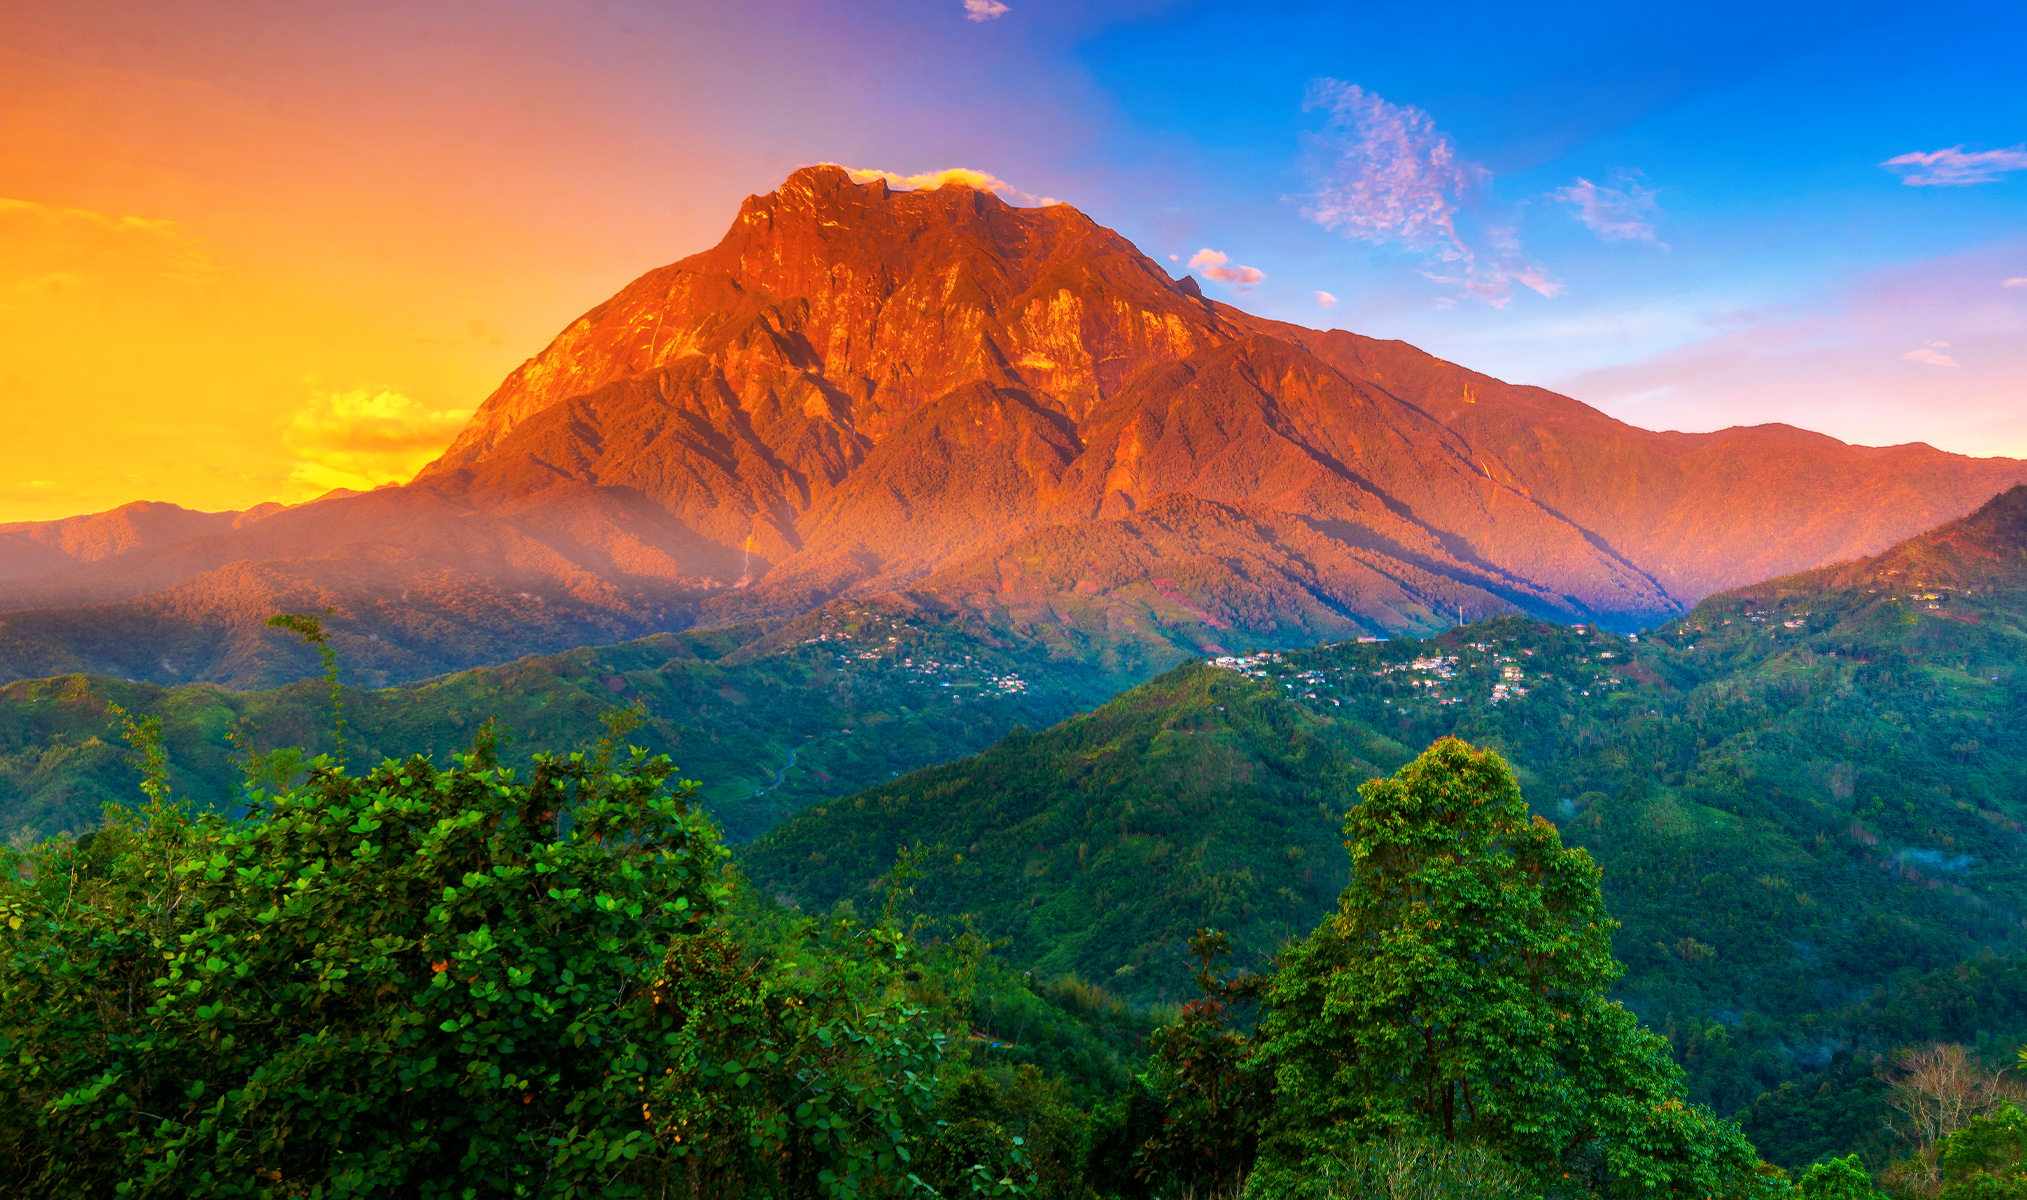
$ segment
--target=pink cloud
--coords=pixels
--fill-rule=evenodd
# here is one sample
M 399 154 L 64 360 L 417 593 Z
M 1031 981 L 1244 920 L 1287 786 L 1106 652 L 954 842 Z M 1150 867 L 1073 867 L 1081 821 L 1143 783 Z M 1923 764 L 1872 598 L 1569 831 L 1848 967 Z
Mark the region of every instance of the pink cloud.
M 1010 11 L 1009 6 L 999 0 L 963 0 L 967 19 L 974 22 L 984 22 L 998 18 Z
M 1570 207 L 1573 216 L 1604 241 L 1636 240 L 1656 243 L 1653 221 L 1661 214 L 1652 189 L 1641 185 L 1637 172 L 1618 169 L 1611 174 L 1611 182 L 1620 186 L 1602 186 L 1580 176 L 1574 183 L 1552 193 L 1553 198 Z
M 1334 307 L 1338 302 L 1338 298 L 1326 291 L 1319 290 L 1314 293 L 1316 302 L 1319 307 L 1328 308 Z
M 1393 245 L 1434 255 L 1423 275 L 1433 281 L 1455 285 L 1465 293 L 1499 308 L 1510 302 L 1515 282 L 1550 297 L 1562 290 L 1543 268 L 1527 260 L 1512 229 L 1489 231 L 1491 250 L 1483 254 L 1458 233 L 1457 216 L 1466 199 L 1490 182 L 1490 171 L 1460 159 L 1451 137 L 1437 129 L 1429 114 L 1413 106 L 1393 104 L 1355 84 L 1325 78 L 1312 84 L 1304 108 L 1327 113 L 1324 129 L 1308 137 L 1313 190 L 1302 215 L 1329 230 L 1375 245 Z
M 1204 248 L 1191 257 L 1187 264 L 1190 268 L 1201 271 L 1208 279 L 1249 288 L 1263 282 L 1267 275 L 1258 268 L 1229 263 L 1229 257 L 1224 253 Z
M 1429 114 L 1412 106 L 1394 105 L 1355 84 L 1323 79 L 1312 86 L 1304 108 L 1328 113 L 1325 129 L 1315 140 L 1319 152 L 1318 187 L 1303 215 L 1327 229 L 1376 244 L 1396 243 L 1411 249 L 1428 250 L 1444 244 L 1460 247 L 1454 218 L 1465 194 L 1490 179 L 1485 168 L 1459 160 L 1452 138 L 1438 130 Z
M 2027 287 L 2027 276 L 2010 278 L 2003 281 L 2001 286 L 2009 288 Z
M 1931 342 L 1923 347 L 1907 351 L 1900 356 L 1903 360 L 1942 367 L 1957 368 L 1961 365 L 1950 355 L 1942 352 L 1950 347 L 1948 342 Z
M 1996 181 L 2007 172 L 2027 169 L 2027 143 L 2013 148 L 1966 153 L 1961 145 L 1927 153 L 1913 152 L 1891 158 L 1879 165 L 1903 175 L 1902 182 L 1910 186 L 1962 186 Z

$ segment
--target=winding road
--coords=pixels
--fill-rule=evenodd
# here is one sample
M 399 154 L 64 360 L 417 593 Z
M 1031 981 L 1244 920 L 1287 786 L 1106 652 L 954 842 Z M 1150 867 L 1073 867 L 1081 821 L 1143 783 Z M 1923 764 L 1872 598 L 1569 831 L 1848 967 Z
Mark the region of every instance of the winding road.
M 773 782 L 769 785 L 752 793 L 756 797 L 767 793 L 779 787 L 784 780 L 786 771 L 795 765 L 799 748 L 792 749 L 785 765 L 776 772 Z

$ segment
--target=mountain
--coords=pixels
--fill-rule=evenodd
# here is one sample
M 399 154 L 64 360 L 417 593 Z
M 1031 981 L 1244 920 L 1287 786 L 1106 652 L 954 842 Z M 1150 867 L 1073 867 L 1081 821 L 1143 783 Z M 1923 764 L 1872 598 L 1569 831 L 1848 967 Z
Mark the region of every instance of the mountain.
M 244 527 L 285 507 L 271 502 L 245 511 L 199 512 L 168 503 L 143 501 L 127 504 L 105 512 L 50 521 L 0 523 L 0 580 L 28 579 L 52 573 L 77 564 L 99 562 L 114 556 L 155 549 L 191 539 Z
M 1618 995 L 1673 1040 L 1691 1073 L 1691 1097 L 1729 1113 L 1750 1110 L 1761 1146 L 1792 1167 L 1876 1133 L 1884 1105 L 1864 1063 L 1901 1045 L 1938 1039 L 1989 1044 L 2008 1061 L 2027 1028 L 2027 723 L 2027 487 L 2014 487 L 1973 513 L 1869 558 L 1720 593 L 1647 635 L 1499 617 L 1418 640 L 1344 644 L 1187 664 L 1061 725 L 804 810 L 740 851 L 741 868 L 758 886 L 817 911 L 876 889 L 904 846 L 931 847 L 913 895 L 932 918 L 966 914 L 1039 976 L 1071 973 L 1148 1002 L 1187 994 L 1186 939 L 1200 925 L 1222 926 L 1253 965 L 1327 912 L 1345 868 L 1336 826 L 1361 780 L 1392 772 L 1441 735 L 1496 747 L 1513 763 L 1530 806 L 1598 860 L 1626 975 Z
M 1045 546 L 1100 555 L 1044 603 L 1039 588 L 1069 579 L 1065 564 L 1001 578 L 1022 603 L 1104 611 L 1129 642 L 1143 637 L 1148 604 L 1225 623 L 1224 640 L 1161 634 L 1171 645 L 1442 628 L 1465 609 L 1636 627 L 1669 617 L 1709 592 L 1866 553 L 1965 512 L 2027 474 L 2019 460 L 1965 458 L 1918 446 L 1873 450 L 1778 425 L 1694 435 L 1639 430 L 1554 393 L 1494 381 L 1402 344 L 1272 322 L 1213 301 L 1071 206 L 1018 208 L 964 185 L 901 193 L 828 166 L 797 170 L 776 192 L 748 198 L 718 246 L 647 273 L 574 322 L 502 383 L 445 453 L 408 484 L 266 512 L 257 520 L 153 520 L 145 536 L 85 531 L 148 524 L 133 513 L 0 532 L 0 678 L 86 671 L 152 681 L 268 685 L 301 675 L 309 661 L 257 621 L 274 610 L 329 607 L 344 661 L 360 684 L 398 683 L 515 656 L 666 631 L 790 620 L 835 599 L 923 593 L 934 603 L 988 604 L 983 564 L 1038 563 Z M 1108 572 L 1139 572 L 1139 598 L 1076 591 Z M 1100 561 L 1129 545 L 1138 567 Z

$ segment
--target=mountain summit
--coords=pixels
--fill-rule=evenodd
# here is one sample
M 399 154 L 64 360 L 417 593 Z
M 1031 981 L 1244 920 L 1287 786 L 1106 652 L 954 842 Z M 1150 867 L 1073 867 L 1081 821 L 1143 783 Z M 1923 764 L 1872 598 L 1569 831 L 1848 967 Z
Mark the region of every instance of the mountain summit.
M 1465 610 L 1642 624 L 1725 587 L 1856 556 L 1965 513 L 2027 474 L 2027 462 L 1967 459 L 1921 446 L 1869 450 L 1779 425 L 1690 435 L 1638 430 L 1566 397 L 1481 376 L 1402 344 L 1267 321 L 1214 301 L 1069 205 L 1021 209 L 964 184 L 902 192 L 819 165 L 746 202 L 718 246 L 646 274 L 577 320 L 503 382 L 444 455 L 409 484 L 235 520 L 189 521 L 189 538 L 129 539 L 118 553 L 67 554 L 76 538 L 16 529 L 0 545 L 7 617 L 0 619 L 0 674 L 76 669 L 253 684 L 291 671 L 247 621 L 281 606 L 335 605 L 367 681 L 399 681 L 485 660 L 690 624 L 791 617 L 838 597 L 907 590 L 929 602 L 1043 613 L 1075 600 L 1159 627 L 1166 602 L 1238 637 L 1303 638 L 1439 628 Z

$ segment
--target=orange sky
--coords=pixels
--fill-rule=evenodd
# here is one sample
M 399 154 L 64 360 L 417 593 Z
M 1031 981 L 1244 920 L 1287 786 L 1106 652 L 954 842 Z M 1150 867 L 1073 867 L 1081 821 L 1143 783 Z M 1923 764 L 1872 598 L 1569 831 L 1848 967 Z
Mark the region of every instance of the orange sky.
M 496 382 L 563 325 L 645 268 L 709 245 L 758 171 L 701 145 L 665 145 L 668 156 L 628 171 L 627 126 L 596 117 L 597 94 L 540 81 L 540 39 L 428 55 L 428 64 L 382 53 L 364 61 L 343 52 L 344 29 L 322 44 L 325 61 L 283 30 L 241 29 L 238 44 L 214 52 L 201 44 L 217 21 L 101 41 L 69 12 L 62 21 L 17 20 L 0 49 L 0 521 L 51 518 L 150 497 L 213 510 L 403 479 L 440 449 Z M 381 35 L 428 37 L 390 17 Z M 114 7 L 98 26 L 126 18 Z

